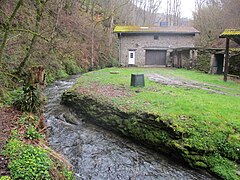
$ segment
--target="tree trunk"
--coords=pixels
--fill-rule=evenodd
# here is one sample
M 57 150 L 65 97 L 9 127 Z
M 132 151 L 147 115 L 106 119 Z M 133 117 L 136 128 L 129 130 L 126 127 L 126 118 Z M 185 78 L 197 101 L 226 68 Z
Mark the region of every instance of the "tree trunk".
M 40 0 L 36 0 L 36 13 L 37 11 L 36 17 L 35 28 L 35 32 L 32 37 L 30 46 L 28 47 L 27 52 L 23 60 L 20 64 L 18 68 L 17 74 L 21 74 L 26 63 L 29 59 L 29 58 L 33 51 L 33 48 L 36 42 L 37 34 L 39 33 L 40 29 L 40 22 L 42 14 L 43 9 L 42 6 L 42 2 L 41 4 Z
M 2 69 L 2 62 L 4 49 L 6 45 L 10 29 L 11 25 L 12 22 L 16 15 L 16 14 L 23 2 L 23 0 L 19 0 L 14 10 L 6 24 L 5 23 L 4 30 L 4 34 L 1 46 L 0 47 L 0 69 Z

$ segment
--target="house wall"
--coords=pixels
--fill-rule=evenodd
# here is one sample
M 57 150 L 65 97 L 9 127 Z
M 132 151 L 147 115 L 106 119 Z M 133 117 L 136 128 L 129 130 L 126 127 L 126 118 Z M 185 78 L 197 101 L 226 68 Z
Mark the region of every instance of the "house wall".
M 172 48 L 189 47 L 194 47 L 194 36 L 192 35 L 176 35 L 172 34 L 168 35 L 159 35 L 159 39 L 158 40 L 154 40 L 154 34 L 122 34 L 120 38 L 121 46 L 120 54 L 119 55 L 121 59 L 120 60 L 120 64 L 124 66 L 128 66 L 128 51 L 131 50 L 135 50 L 136 56 L 135 62 L 136 66 L 140 66 L 141 67 L 145 65 L 145 51 L 149 49 L 150 50 L 158 49 L 159 50 L 166 50 L 167 52 L 166 58 L 167 60 L 166 66 L 173 64 L 168 62 L 172 59 L 170 57 L 170 53 L 173 51 Z

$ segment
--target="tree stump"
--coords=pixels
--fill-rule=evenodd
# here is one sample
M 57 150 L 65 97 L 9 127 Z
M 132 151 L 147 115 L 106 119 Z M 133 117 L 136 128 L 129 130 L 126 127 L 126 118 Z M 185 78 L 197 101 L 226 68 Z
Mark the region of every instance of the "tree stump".
M 45 87 L 46 81 L 46 75 L 45 70 L 43 66 L 35 66 L 31 68 L 29 72 L 28 83 L 36 87 L 40 87 L 38 88 L 43 89 Z

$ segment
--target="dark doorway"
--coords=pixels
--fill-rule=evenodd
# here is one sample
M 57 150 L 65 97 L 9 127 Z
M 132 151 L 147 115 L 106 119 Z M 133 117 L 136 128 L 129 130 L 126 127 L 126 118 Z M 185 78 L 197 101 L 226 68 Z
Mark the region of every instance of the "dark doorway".
M 216 74 L 223 74 L 224 60 L 224 54 L 215 54 L 216 62 L 217 69 Z
M 166 51 L 164 50 L 146 50 L 146 54 L 145 65 L 166 65 Z

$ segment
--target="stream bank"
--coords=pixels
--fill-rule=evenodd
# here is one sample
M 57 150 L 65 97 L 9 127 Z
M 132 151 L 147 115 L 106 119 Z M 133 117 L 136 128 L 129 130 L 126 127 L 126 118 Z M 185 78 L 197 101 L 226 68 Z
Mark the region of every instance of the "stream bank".
M 47 88 L 45 91 L 48 101 L 45 110 L 45 116 L 46 122 L 49 128 L 49 143 L 51 147 L 66 157 L 74 167 L 77 179 L 90 179 L 136 179 L 140 180 L 169 179 L 187 179 L 185 180 L 194 179 L 213 179 L 211 176 L 200 173 L 190 168 L 177 163 L 159 154 L 144 147 L 137 145 L 130 140 L 116 135 L 116 134 L 89 123 L 85 122 L 83 115 L 76 115 L 72 109 L 60 104 L 61 97 L 62 93 L 69 89 L 76 81 L 77 77 L 72 77 L 69 79 L 57 81 Z
M 110 68 L 84 74 L 71 89 L 62 96 L 62 100 L 64 104 L 72 108 L 79 116 L 84 118 L 86 122 L 91 122 L 104 128 L 133 139 L 138 142 L 174 158 L 184 162 L 194 168 L 207 170 L 218 177 L 225 179 L 239 179 L 239 124 L 238 119 L 239 109 L 239 105 L 236 101 L 239 88 L 237 85 L 232 83 L 226 84 L 219 82 L 218 77 L 192 72 L 182 70 L 162 69 L 126 68 Z M 188 82 L 198 82 L 201 86 L 205 84 L 208 88 L 200 88 L 193 86 L 185 88 L 184 84 L 179 86 L 162 84 L 161 82 L 153 82 L 151 79 L 145 78 L 145 88 L 134 88 L 129 86 L 129 78 L 132 72 L 143 73 L 147 76 L 156 73 L 162 76 L 176 77 L 180 76 Z M 209 86 L 213 88 L 214 92 L 209 90 Z
M 62 99 L 62 103 L 70 107 L 76 112 L 78 116 L 84 119 L 84 121 L 92 123 L 97 125 L 103 128 L 124 136 L 132 139 L 136 142 L 156 151 L 156 152 L 164 154 L 171 158 L 180 162 L 187 162 L 190 166 L 195 167 L 201 167 L 207 170 L 207 166 L 201 158 L 198 152 L 194 149 L 183 147 L 181 145 L 182 138 L 186 135 L 179 131 L 175 131 L 170 122 L 170 121 L 165 122 L 160 119 L 161 117 L 152 114 L 144 113 L 128 113 L 120 111 L 119 109 L 115 107 L 105 103 L 101 100 L 92 98 L 88 96 L 74 94 L 73 92 L 68 91 L 63 94 Z

